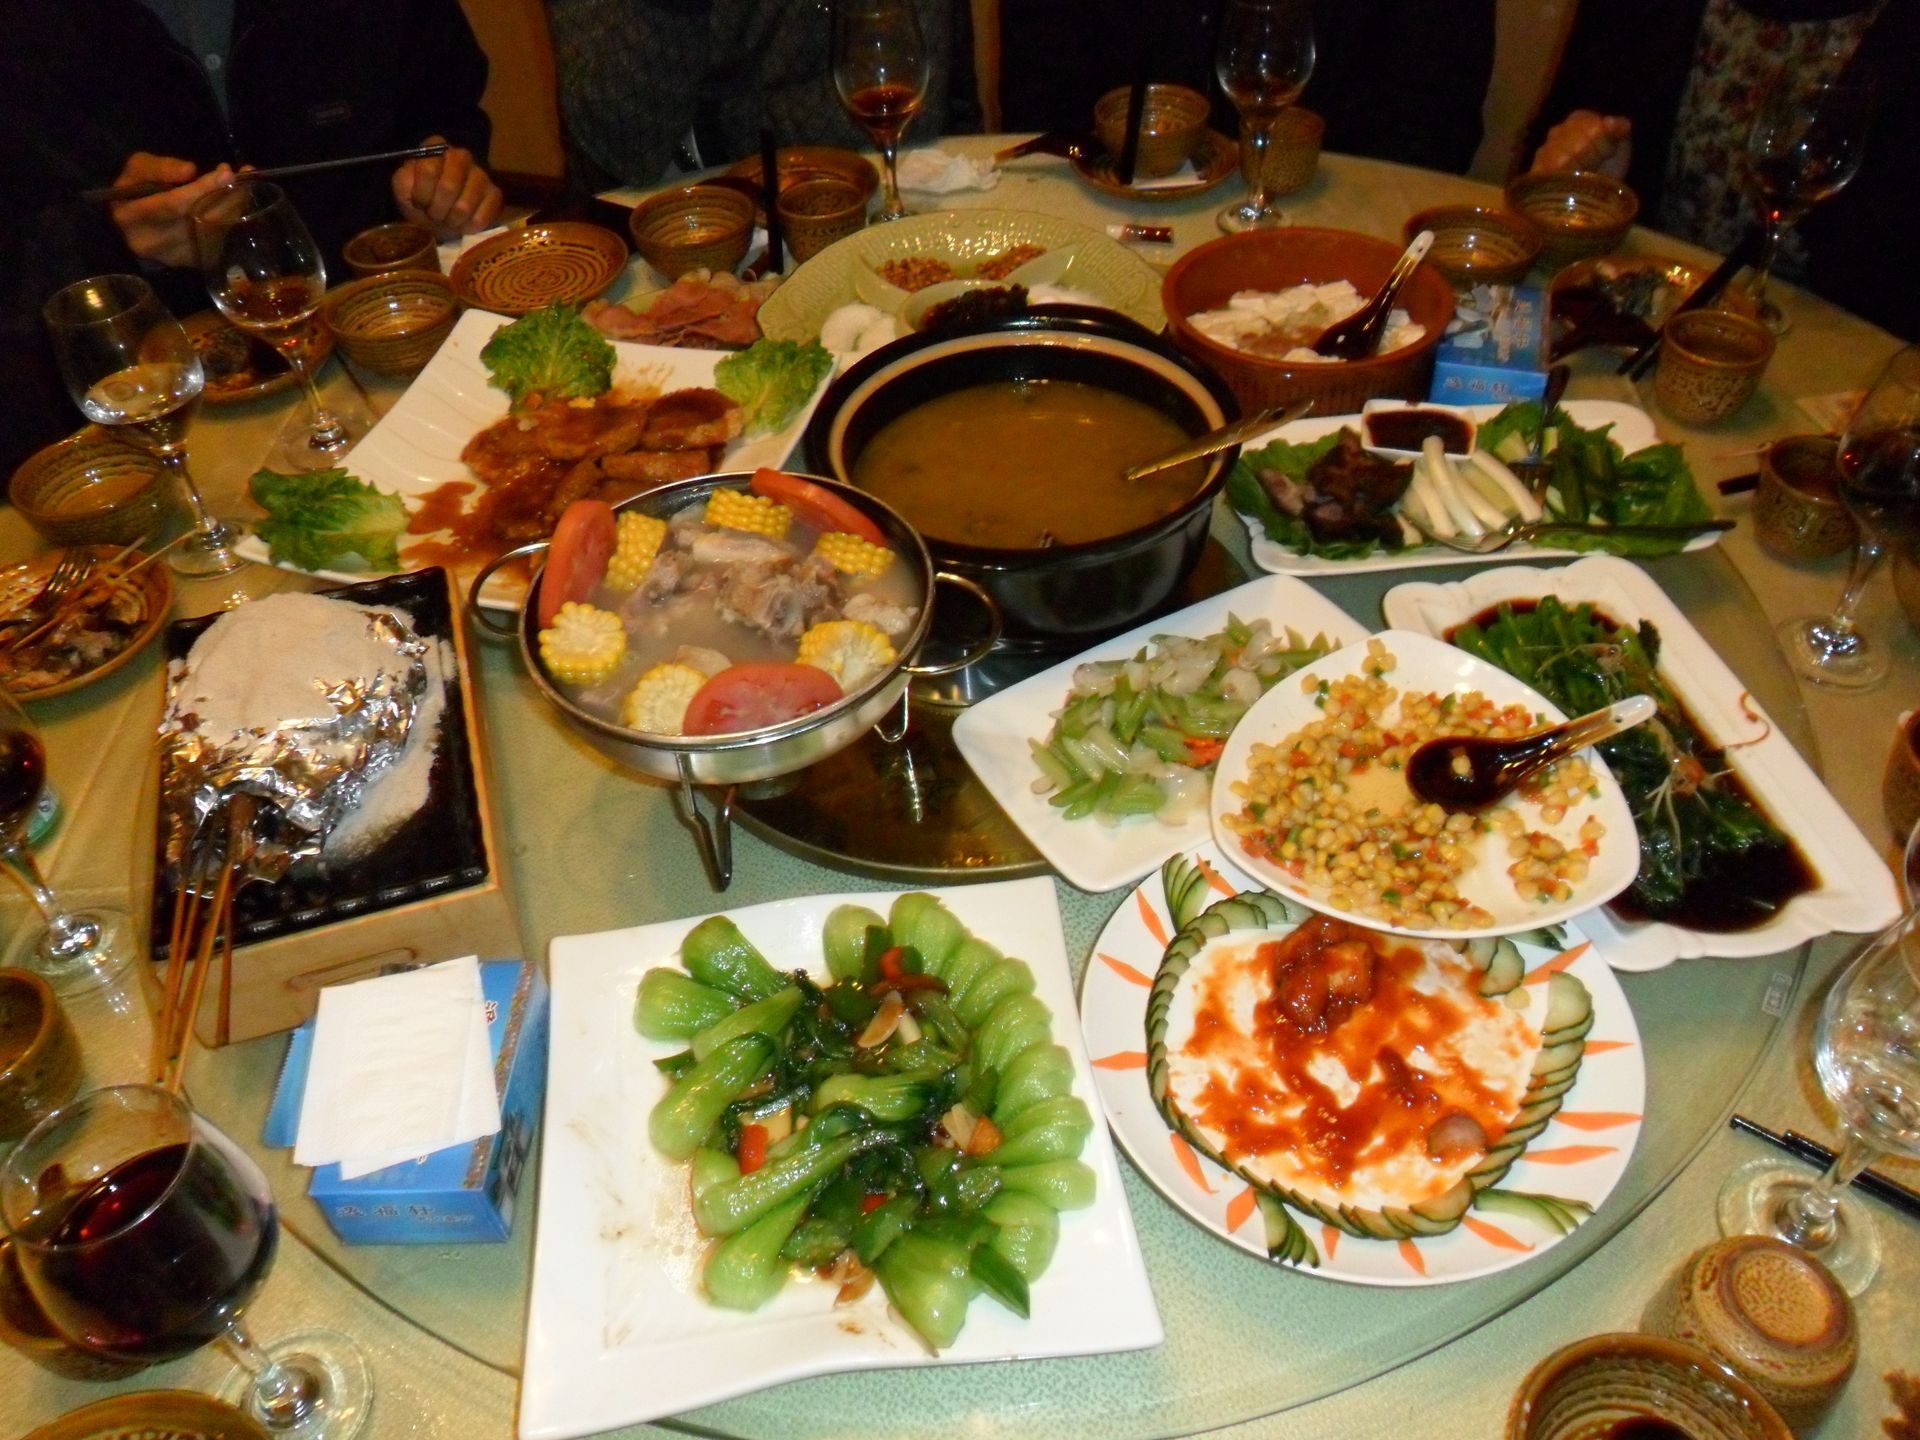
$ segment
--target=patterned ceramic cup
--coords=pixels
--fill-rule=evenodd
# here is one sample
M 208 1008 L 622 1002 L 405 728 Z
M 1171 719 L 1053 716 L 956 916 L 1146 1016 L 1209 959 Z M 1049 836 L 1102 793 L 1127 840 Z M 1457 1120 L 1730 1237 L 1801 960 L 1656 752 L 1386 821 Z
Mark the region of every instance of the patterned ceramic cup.
M 1899 717 L 1883 775 L 1882 794 L 1884 814 L 1895 837 L 1910 837 L 1920 823 L 1920 711 L 1908 711 Z
M 1761 453 L 1754 513 L 1755 530 L 1762 545 L 1776 555 L 1789 560 L 1819 559 L 1842 553 L 1856 542 L 1856 525 L 1839 500 L 1837 489 L 1837 440 L 1829 436 L 1790 436 L 1774 442 Z
M 799 180 L 781 190 L 777 203 L 785 241 L 794 261 L 803 262 L 836 241 L 863 228 L 867 221 L 867 196 L 859 186 L 837 177 L 818 177 Z
M 1855 1366 L 1858 1344 L 1854 1311 L 1847 1295 L 1818 1261 L 1803 1251 L 1767 1236 L 1736 1236 L 1709 1246 L 1690 1257 L 1651 1303 L 1644 1320 L 1652 1332 L 1696 1345 L 1720 1359 L 1764 1397 L 1796 1433 L 1805 1433 L 1832 1406 Z
M 71 1025 L 46 981 L 25 970 L 0 969 L 0 1141 L 17 1140 L 46 1115 L 70 1099 L 80 1086 L 82 1061 L 78 1043 Z
M 1611 1333 L 1574 1342 L 1540 1362 L 1526 1378 L 1509 1409 L 1506 1440 L 1594 1440 L 1631 1433 L 1636 1422 L 1643 1422 L 1646 1432 L 1662 1434 L 1675 1430 L 1689 1440 L 1789 1440 L 1791 1432 L 1765 1399 L 1713 1355 L 1692 1344 L 1643 1334 Z M 1668 1429 L 1654 1430 L 1654 1422 L 1665 1422 Z
M 1752 319 L 1721 310 L 1705 309 L 1679 313 L 1668 321 L 1655 376 L 1655 391 L 1661 405 L 1671 417 L 1689 424 L 1711 424 L 1732 416 L 1753 396 L 1774 352 L 1776 339 L 1766 327 Z

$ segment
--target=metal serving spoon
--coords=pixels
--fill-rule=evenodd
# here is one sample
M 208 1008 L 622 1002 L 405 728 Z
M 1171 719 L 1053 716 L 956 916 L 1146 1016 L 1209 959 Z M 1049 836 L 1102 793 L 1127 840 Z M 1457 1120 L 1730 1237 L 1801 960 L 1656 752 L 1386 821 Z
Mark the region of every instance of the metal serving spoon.
M 1270 408 L 1251 417 L 1207 433 L 1158 458 L 1132 466 L 1123 472 L 1125 480 L 1136 481 L 1154 473 L 1210 455 L 1252 439 L 1270 429 L 1285 425 L 1301 418 L 1312 409 L 1314 401 L 1309 398 Z
M 1499 802 L 1537 771 L 1575 751 L 1645 722 L 1656 714 L 1656 703 L 1647 695 L 1637 695 L 1573 720 L 1516 738 L 1446 736 L 1423 744 L 1414 751 L 1403 772 L 1414 795 L 1451 811 L 1479 811 Z
M 1312 348 L 1320 356 L 1349 361 L 1370 358 L 1379 348 L 1397 294 L 1425 256 L 1435 237 L 1431 230 L 1423 230 L 1416 235 L 1399 258 L 1380 290 L 1359 310 L 1328 328 L 1314 341 Z

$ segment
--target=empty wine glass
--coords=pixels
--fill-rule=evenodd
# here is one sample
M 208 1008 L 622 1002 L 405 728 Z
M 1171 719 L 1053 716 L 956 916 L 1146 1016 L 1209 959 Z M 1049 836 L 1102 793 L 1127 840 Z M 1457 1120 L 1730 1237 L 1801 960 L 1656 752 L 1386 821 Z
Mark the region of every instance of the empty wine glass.
M 1221 229 L 1231 232 L 1282 225 L 1286 219 L 1269 201 L 1265 172 L 1270 136 L 1282 113 L 1297 101 L 1311 75 L 1315 60 L 1315 45 L 1309 0 L 1229 0 L 1224 14 L 1216 58 L 1216 77 L 1241 117 L 1241 168 L 1249 190 L 1245 199 L 1223 209 L 1217 217 Z
M 282 445 L 281 462 L 297 471 L 336 467 L 358 437 L 345 417 L 328 410 L 319 395 L 310 350 L 313 323 L 326 289 L 325 261 L 309 230 L 281 188 L 271 182 L 240 178 L 232 185 L 212 192 L 195 204 L 190 219 L 203 274 L 214 304 L 232 324 L 253 334 L 277 351 L 300 379 L 308 401 L 307 424 Z
M 0 1212 L 28 1287 L 53 1325 L 74 1343 L 109 1356 L 147 1362 L 181 1357 L 217 1339 L 243 1366 L 233 1399 L 271 1433 L 287 1440 L 345 1440 L 361 1430 L 370 1411 L 371 1388 L 364 1356 L 345 1335 L 306 1331 L 263 1349 L 249 1335 L 240 1318 L 268 1274 L 277 1248 L 278 1220 L 270 1188 L 259 1168 L 237 1145 L 165 1088 L 133 1085 L 96 1090 L 42 1120 L 0 1165 Z
M 13 699 L 0 690 L 0 860 L 33 899 L 45 924 L 27 927 L 14 941 L 8 960 L 36 971 L 60 994 L 71 994 L 111 982 L 135 957 L 130 920 L 122 911 L 104 909 L 70 912 L 47 885 L 26 845 L 24 832 L 43 791 L 46 778 L 45 750 L 37 726 Z
M 1808 80 L 1798 64 L 1783 69 L 1764 92 L 1746 143 L 1747 176 L 1765 224 L 1764 244 L 1749 285 L 1762 322 L 1779 334 L 1787 328 L 1784 313 L 1766 297 L 1766 287 L 1784 236 L 1815 206 L 1832 197 L 1850 182 L 1860 167 L 1872 101 L 1872 87 L 1864 72 L 1853 66 L 1826 80 Z
M 929 79 L 929 61 L 922 32 L 911 0 L 838 0 L 833 13 L 832 67 L 835 85 L 848 114 L 869 134 L 882 155 L 884 170 L 884 201 L 879 220 L 901 219 L 908 213 L 900 197 L 897 176 L 897 152 L 900 138 L 922 106 Z
M 1838 689 L 1865 689 L 1879 682 L 1888 671 L 1886 645 L 1870 641 L 1855 625 L 1854 613 L 1871 576 L 1892 542 L 1910 542 L 1920 534 L 1920 346 L 1907 346 L 1890 360 L 1849 422 L 1838 449 L 1838 494 L 1860 532 L 1845 589 L 1831 615 L 1798 617 L 1783 624 L 1777 632 L 1788 661 L 1803 678 Z
M 209 514 L 186 465 L 186 434 L 204 389 L 204 366 L 183 329 L 144 279 L 130 275 L 105 275 L 81 281 L 60 290 L 46 304 L 42 314 L 51 334 L 57 361 L 71 395 L 88 420 L 124 431 L 152 452 L 179 481 L 192 515 L 192 534 L 167 555 L 169 565 L 189 577 L 225 574 L 245 563 L 231 551 L 235 528 Z
M 1872 1221 L 1846 1187 L 1880 1153 L 1920 1159 L 1920 910 L 1912 910 L 1870 942 L 1833 982 L 1814 1026 L 1814 1059 L 1821 1086 L 1836 1108 L 1847 1138 L 1828 1171 L 1817 1176 L 1769 1158 L 1743 1164 L 1729 1177 L 1719 1199 L 1719 1223 L 1726 1234 L 1765 1234 L 1793 1243 L 1819 1258 L 1848 1293 L 1858 1295 L 1869 1285 L 1878 1266 L 1880 1246 Z

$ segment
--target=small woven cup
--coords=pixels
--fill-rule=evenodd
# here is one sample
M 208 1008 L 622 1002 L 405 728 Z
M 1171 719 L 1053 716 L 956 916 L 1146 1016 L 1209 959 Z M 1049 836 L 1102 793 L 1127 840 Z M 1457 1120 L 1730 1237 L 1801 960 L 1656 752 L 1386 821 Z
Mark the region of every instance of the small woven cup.
M 630 214 L 629 227 L 635 246 L 652 267 L 670 280 L 698 268 L 732 271 L 745 256 L 751 239 L 756 207 L 752 199 L 738 191 L 713 185 L 695 185 L 663 192 L 639 203 Z
M 867 221 L 867 193 L 851 182 L 833 177 L 820 177 L 797 182 L 784 188 L 777 199 L 784 240 L 795 262 L 804 261 L 836 241 L 863 228 Z
M 347 241 L 342 252 L 343 259 L 355 276 L 366 276 L 410 269 L 441 270 L 436 236 L 426 226 L 404 221 L 380 225 L 360 232 Z
M 1829 435 L 1790 436 L 1772 443 L 1761 453 L 1754 511 L 1755 532 L 1761 544 L 1775 555 L 1792 560 L 1822 559 L 1841 553 L 1856 543 L 1857 528 L 1837 494 L 1837 441 Z
M 1543 239 L 1528 220 L 1514 213 L 1467 205 L 1449 205 L 1426 209 L 1410 217 L 1403 226 L 1403 239 L 1409 242 L 1424 229 L 1435 236 L 1424 263 L 1436 269 L 1458 288 L 1519 283 L 1527 275 L 1543 249 Z
M 460 309 L 452 282 L 436 271 L 409 270 L 367 276 L 327 293 L 320 315 L 346 357 L 365 368 L 382 374 L 411 375 L 425 366 L 453 329 Z
M 1692 1440 L 1790 1440 L 1791 1432 L 1763 1397 L 1709 1353 L 1684 1342 L 1639 1334 L 1617 1333 L 1595 1336 L 1566 1346 L 1538 1364 L 1523 1383 L 1509 1410 L 1506 1440 L 1593 1440 L 1619 1433 L 1629 1421 L 1663 1419 Z
M 1316 174 L 1325 127 L 1322 116 L 1294 105 L 1284 111 L 1274 123 L 1268 142 L 1263 169 L 1269 198 L 1293 194 L 1308 185 Z M 1241 148 L 1243 169 L 1249 161 L 1251 147 L 1246 145 L 1243 138 Z
M 1134 174 L 1135 179 L 1161 178 L 1176 173 L 1191 156 L 1205 128 L 1210 106 L 1204 95 L 1185 86 L 1163 83 L 1148 84 L 1143 106 Z M 1094 106 L 1094 132 L 1108 154 L 1118 158 L 1125 147 L 1130 88 L 1122 87 L 1105 93 Z
M 1655 391 L 1663 409 L 1676 420 L 1695 425 L 1713 424 L 1737 413 L 1754 394 L 1775 350 L 1776 340 L 1771 331 L 1754 319 L 1719 310 L 1703 309 L 1676 314 L 1667 322 L 1655 376 Z
M 1621 182 L 1599 172 L 1578 170 L 1524 174 L 1509 182 L 1504 191 L 1507 207 L 1530 223 L 1541 235 L 1544 243 L 1539 262 L 1547 271 L 1557 271 L 1573 261 L 1609 252 L 1623 241 L 1638 212 L 1639 199 L 1633 190 Z
M 52 990 L 43 978 L 22 969 L 0 969 L 0 1141 L 17 1140 L 48 1114 L 71 1098 L 80 1086 L 82 1062 L 76 1033 Z
M 166 504 L 165 468 L 151 453 L 100 427 L 91 426 L 30 456 L 12 475 L 8 492 L 13 505 L 38 533 L 54 545 L 129 544 L 155 531 Z

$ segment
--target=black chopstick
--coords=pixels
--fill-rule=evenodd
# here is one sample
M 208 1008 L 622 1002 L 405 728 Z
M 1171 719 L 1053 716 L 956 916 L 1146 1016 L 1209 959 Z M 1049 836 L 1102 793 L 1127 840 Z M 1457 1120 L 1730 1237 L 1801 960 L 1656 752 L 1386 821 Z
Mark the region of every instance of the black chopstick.
M 783 271 L 783 230 L 778 208 L 779 187 L 778 182 L 777 153 L 772 130 L 764 126 L 760 132 L 764 205 L 766 213 L 767 239 L 765 254 L 765 271 L 777 274 Z
M 1143 44 L 1129 96 L 1124 139 L 1116 166 L 1115 177 L 1120 186 L 1131 186 L 1134 179 L 1148 85 L 1147 70 L 1151 51 L 1144 42 L 1144 37 L 1147 32 L 1143 30 Z
M 1751 472 L 1720 480 L 1716 487 L 1721 495 L 1732 495 L 1756 490 L 1759 482 L 1759 472 Z
M 1618 374 L 1631 379 L 1640 379 L 1656 360 L 1663 341 L 1666 326 L 1678 314 L 1707 306 L 1717 299 L 1738 272 L 1758 259 L 1761 243 L 1759 231 L 1749 231 L 1705 281 L 1676 306 L 1656 333 L 1622 362 Z
M 365 165 L 441 156 L 450 148 L 444 142 L 410 148 L 278 167 L 239 172 L 239 178 L 251 180 L 278 180 Z M 150 197 L 179 187 L 179 182 L 141 182 L 134 184 L 81 190 L 79 198 L 89 203 L 117 203 Z
M 1791 1130 L 1779 1135 L 1736 1113 L 1730 1120 L 1730 1127 L 1761 1139 L 1779 1149 L 1821 1169 L 1830 1168 L 1835 1158 L 1834 1152 L 1810 1138 Z M 1920 1193 L 1870 1169 L 1861 1172 L 1852 1182 L 1852 1186 L 1912 1218 L 1920 1218 Z

